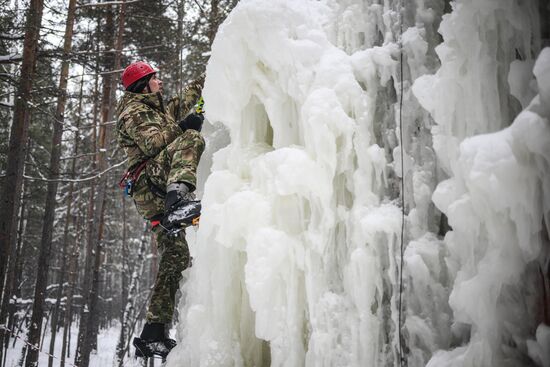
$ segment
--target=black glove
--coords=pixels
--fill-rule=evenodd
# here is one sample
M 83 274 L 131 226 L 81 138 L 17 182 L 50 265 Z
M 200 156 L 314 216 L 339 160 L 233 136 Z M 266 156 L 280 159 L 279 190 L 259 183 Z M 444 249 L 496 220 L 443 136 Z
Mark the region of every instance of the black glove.
M 178 124 L 183 131 L 186 131 L 188 129 L 192 129 L 200 132 L 201 131 L 204 118 L 203 114 L 199 114 L 193 113 L 189 115 L 185 118 L 186 119 L 181 120 Z

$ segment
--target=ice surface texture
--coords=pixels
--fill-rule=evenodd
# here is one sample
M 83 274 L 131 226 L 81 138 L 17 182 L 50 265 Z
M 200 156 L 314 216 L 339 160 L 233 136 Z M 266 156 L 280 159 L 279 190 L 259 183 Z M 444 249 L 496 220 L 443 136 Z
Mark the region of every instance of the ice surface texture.
M 334 1 L 242 0 L 221 27 L 213 45 L 204 91 L 208 120 L 220 124 L 210 132 L 200 177 L 208 176 L 203 189 L 201 225 L 197 233 L 188 233 L 194 265 L 187 272 L 179 314 L 178 345 L 168 357 L 168 366 L 399 366 L 400 325 L 408 366 L 550 366 L 548 327 L 541 325 L 541 268 L 547 267 L 550 200 L 550 51 L 540 51 L 540 26 L 536 2 L 505 0 L 461 0 L 446 9 L 443 0 L 401 1 L 346 0 Z M 399 326 L 399 288 L 403 199 L 405 216 L 403 315 Z

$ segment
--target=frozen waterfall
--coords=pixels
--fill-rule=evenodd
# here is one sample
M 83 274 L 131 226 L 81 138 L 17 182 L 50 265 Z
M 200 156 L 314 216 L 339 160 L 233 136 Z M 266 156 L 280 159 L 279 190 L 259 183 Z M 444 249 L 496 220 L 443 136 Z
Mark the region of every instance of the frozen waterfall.
M 204 92 L 206 114 L 213 125 L 205 127 L 208 147 L 201 164 L 203 213 L 199 230 L 187 233 L 195 263 L 184 275 L 179 312 L 178 345 L 169 356 L 167 366 L 311 366 L 431 366 L 539 366 L 550 367 L 550 308 L 549 263 L 550 187 L 550 48 L 543 48 L 541 13 L 550 14 L 544 1 L 496 0 L 404 0 L 242 0 L 222 25 L 213 45 Z

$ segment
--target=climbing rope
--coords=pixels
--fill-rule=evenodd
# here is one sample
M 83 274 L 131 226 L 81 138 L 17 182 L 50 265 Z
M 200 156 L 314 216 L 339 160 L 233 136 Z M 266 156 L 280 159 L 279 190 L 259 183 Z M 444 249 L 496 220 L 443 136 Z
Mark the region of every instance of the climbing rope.
M 61 360 L 60 358 L 56 356 L 46 352 L 41 351 L 39 347 L 30 343 L 23 338 L 18 335 L 14 331 L 3 325 L 0 325 L 0 329 L 2 329 L 8 332 L 14 336 L 12 337 L 14 337 L 20 340 L 29 347 L 38 351 L 39 354 L 47 355 L 47 356 L 52 358 L 54 359 Z M 67 361 L 64 363 L 68 366 L 73 367 L 79 367 Z
M 403 5 L 403 0 L 401 0 L 399 6 L 400 36 L 399 40 L 400 60 L 400 74 L 399 79 L 400 85 L 399 108 L 399 127 L 400 143 L 401 147 L 400 152 L 401 163 L 400 161 L 401 175 L 401 224 L 400 247 L 400 268 L 398 312 L 399 316 L 398 323 L 399 353 L 400 365 L 402 367 L 407 365 L 404 353 L 402 329 L 403 323 L 403 279 L 404 257 L 404 244 L 405 222 L 405 182 L 404 159 L 403 119 L 402 110 L 403 112 L 403 96 L 404 92 L 403 77 L 403 46 L 402 42 L 403 28 L 403 14 L 404 10 Z

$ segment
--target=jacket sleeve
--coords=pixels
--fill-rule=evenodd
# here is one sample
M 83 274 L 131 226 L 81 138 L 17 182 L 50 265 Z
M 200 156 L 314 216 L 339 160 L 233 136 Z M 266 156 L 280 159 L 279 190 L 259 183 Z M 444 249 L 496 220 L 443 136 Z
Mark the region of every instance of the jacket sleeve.
M 127 117 L 125 122 L 126 132 L 134 142 L 146 156 L 151 157 L 155 156 L 179 135 L 181 135 L 181 130 L 176 124 L 167 125 L 160 121 L 160 116 L 151 111 L 143 110 L 133 113 Z
M 173 98 L 168 102 L 167 107 L 167 113 L 177 122 L 182 119 L 188 114 L 199 99 L 201 95 L 205 78 L 204 73 L 201 76 L 188 84 L 184 89 L 181 94 Z

